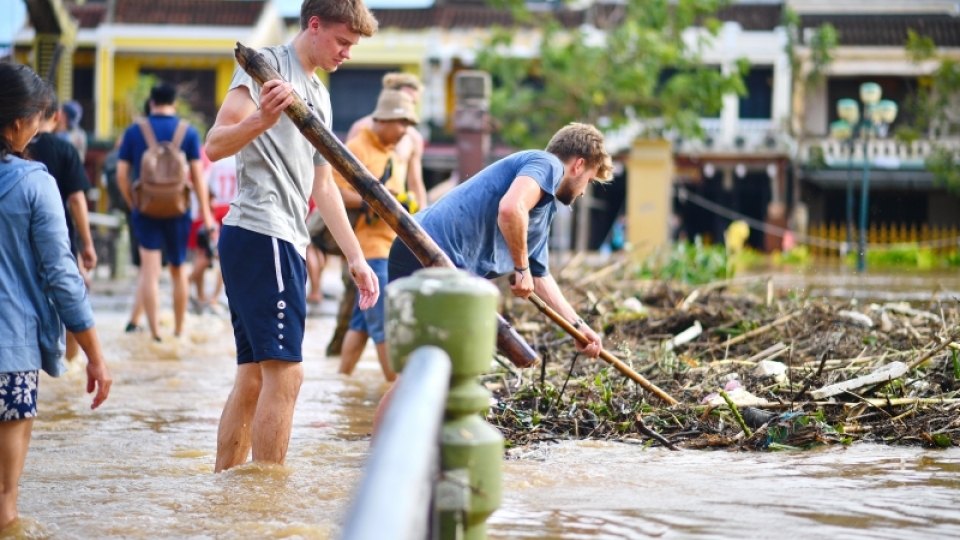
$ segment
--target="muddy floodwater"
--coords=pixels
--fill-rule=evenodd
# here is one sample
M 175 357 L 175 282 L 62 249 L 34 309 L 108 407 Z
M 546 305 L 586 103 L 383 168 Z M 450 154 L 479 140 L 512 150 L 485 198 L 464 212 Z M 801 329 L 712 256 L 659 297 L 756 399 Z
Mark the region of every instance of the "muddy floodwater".
M 248 465 L 214 476 L 215 429 L 234 376 L 233 341 L 229 320 L 213 315 L 191 316 L 184 338 L 155 344 L 142 334 L 124 334 L 126 302 L 122 297 L 96 301 L 98 327 L 115 381 L 110 398 L 98 411 L 90 411 L 80 369 L 59 379 L 41 378 L 39 414 L 21 485 L 20 508 L 23 518 L 17 537 L 78 539 L 97 538 L 336 538 L 367 458 L 372 413 L 385 387 L 371 348 L 351 379 L 336 375 L 338 359 L 325 359 L 323 352 L 334 322 L 330 315 L 308 318 L 305 371 L 286 468 Z M 859 445 L 798 453 L 752 453 L 689 450 L 675 453 L 632 445 L 586 441 L 545 446 L 505 462 L 504 505 L 490 520 L 491 538 L 577 539 L 582 538 L 960 538 L 960 449 L 936 450 Z M 937 282 L 927 282 L 899 290 L 933 292 Z M 941 290 L 960 290 L 960 280 L 954 279 Z M 170 314 L 162 316 L 169 334 Z M 806 281 L 800 287 L 826 287 Z

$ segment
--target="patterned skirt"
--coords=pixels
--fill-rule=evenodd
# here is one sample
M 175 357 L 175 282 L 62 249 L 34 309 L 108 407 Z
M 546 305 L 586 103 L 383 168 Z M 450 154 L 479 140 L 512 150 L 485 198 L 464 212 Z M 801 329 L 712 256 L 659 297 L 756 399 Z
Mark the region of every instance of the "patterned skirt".
M 38 386 L 38 371 L 27 371 L 23 372 L 0 373 L 0 421 L 10 421 L 37 417 L 37 409 L 36 405 Z

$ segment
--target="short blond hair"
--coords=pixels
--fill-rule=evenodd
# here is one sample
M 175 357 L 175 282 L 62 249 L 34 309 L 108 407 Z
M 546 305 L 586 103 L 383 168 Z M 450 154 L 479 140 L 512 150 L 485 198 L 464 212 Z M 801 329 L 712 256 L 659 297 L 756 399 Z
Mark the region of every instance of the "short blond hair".
M 371 37 L 378 29 L 378 22 L 362 0 L 304 0 L 301 7 L 300 20 L 300 29 L 305 31 L 311 18 L 317 16 L 324 25 L 341 23 L 345 24 L 353 31 L 364 37 Z
M 563 161 L 576 158 L 583 158 L 589 168 L 599 165 L 596 180 L 605 182 L 612 179 L 612 161 L 604 146 L 604 137 L 593 125 L 580 123 L 571 123 L 558 131 L 551 139 L 547 146 L 546 151 L 555 155 Z
M 383 76 L 382 83 L 383 89 L 388 90 L 401 90 L 405 88 L 410 88 L 419 91 L 423 91 L 423 85 L 417 76 L 408 73 L 396 72 L 390 72 Z

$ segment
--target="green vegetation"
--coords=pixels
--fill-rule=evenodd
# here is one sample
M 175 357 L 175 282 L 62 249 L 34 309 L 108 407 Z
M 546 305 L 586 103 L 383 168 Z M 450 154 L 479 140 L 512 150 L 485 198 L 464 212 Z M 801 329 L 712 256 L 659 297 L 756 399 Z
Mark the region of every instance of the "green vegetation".
M 866 254 L 867 266 L 871 268 L 931 270 L 960 266 L 960 257 L 955 253 L 943 255 L 939 255 L 932 249 L 921 247 L 915 243 L 905 243 L 901 244 L 894 244 L 885 249 L 870 248 Z M 852 252 L 847 255 L 845 263 L 850 266 L 855 266 L 857 256 L 856 252 Z
M 700 52 L 717 34 L 722 24 L 713 16 L 727 0 L 626 0 L 595 24 L 602 28 L 564 28 L 551 14 L 539 12 L 532 18 L 521 0 L 500 0 L 499 4 L 510 7 L 517 21 L 540 29 L 542 37 L 536 58 L 521 58 L 510 52 L 516 36 L 530 36 L 529 29 L 495 29 L 488 45 L 478 53 L 478 68 L 489 71 L 495 80 L 490 112 L 498 122 L 500 137 L 508 144 L 526 148 L 543 147 L 556 130 L 572 121 L 592 123 L 603 129 L 614 129 L 634 120 L 643 121 L 646 136 L 658 136 L 669 129 L 684 137 L 701 137 L 700 117 L 718 115 L 725 94 L 746 94 L 742 76 L 749 68 L 744 60 L 737 63 L 739 68 L 725 75 L 715 66 L 704 66 Z M 694 26 L 703 30 L 692 44 L 684 40 L 683 33 Z
M 909 30 L 905 46 L 910 59 L 917 64 L 931 60 L 939 60 L 939 67 L 929 76 L 920 78 L 918 91 L 906 100 L 905 109 L 915 117 L 914 125 L 897 130 L 897 138 L 904 141 L 917 138 L 922 134 L 928 134 L 935 139 L 958 136 L 960 130 L 960 61 L 950 59 L 938 56 L 935 42 L 930 38 Z M 943 146 L 935 146 L 933 151 L 925 161 L 926 168 L 933 173 L 938 184 L 955 193 L 960 193 L 960 150 Z
M 128 117 L 134 120 L 142 116 L 145 104 L 149 98 L 151 89 L 161 81 L 154 75 L 149 74 L 139 76 L 135 87 L 128 92 L 126 98 L 126 105 Z M 208 127 L 200 114 L 194 112 L 189 102 L 184 99 L 177 99 L 177 115 L 186 120 L 199 132 L 202 141 L 205 137 Z M 182 94 L 179 88 L 178 93 Z
M 827 263 L 836 259 L 818 259 L 811 252 L 808 246 L 797 246 L 785 253 L 776 252 L 768 255 L 748 248 L 733 256 L 723 245 L 705 245 L 698 236 L 693 242 L 680 242 L 659 251 L 647 258 L 634 272 L 635 277 L 693 285 L 699 285 L 725 279 L 729 279 L 746 270 L 767 267 L 806 267 L 819 263 Z M 938 254 L 932 249 L 923 247 L 916 243 L 902 243 L 883 249 L 874 248 L 867 251 L 867 267 L 874 269 L 903 270 L 940 270 L 960 267 L 960 253 Z M 842 263 L 852 267 L 856 265 L 856 252 L 850 252 Z M 623 314 L 622 320 L 633 318 L 630 314 Z
M 731 277 L 727 252 L 724 246 L 720 245 L 705 246 L 698 235 L 692 243 L 680 242 L 668 249 L 659 252 L 648 258 L 639 269 L 638 277 L 683 283 L 693 285 L 702 284 Z

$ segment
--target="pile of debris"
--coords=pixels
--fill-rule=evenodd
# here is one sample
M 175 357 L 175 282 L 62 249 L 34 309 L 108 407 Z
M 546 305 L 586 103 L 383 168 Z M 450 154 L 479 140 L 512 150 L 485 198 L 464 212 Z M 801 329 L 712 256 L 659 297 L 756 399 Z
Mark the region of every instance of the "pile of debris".
M 577 279 L 561 279 L 561 288 L 594 330 L 601 329 L 605 348 L 679 402 L 672 408 L 603 361 L 577 355 L 573 340 L 526 302 L 513 298 L 505 288 L 503 312 L 541 355 L 542 365 L 521 372 L 503 361 L 503 369 L 482 379 L 497 399 L 487 418 L 502 430 L 512 448 L 540 442 L 573 439 L 599 439 L 687 448 L 802 449 L 825 444 L 848 444 L 855 441 L 942 447 L 960 443 L 960 317 L 954 300 L 933 295 L 923 307 L 903 303 L 859 304 L 854 300 L 817 300 L 775 291 L 769 281 L 755 277 L 694 287 L 632 278 L 631 272 L 620 264 Z

